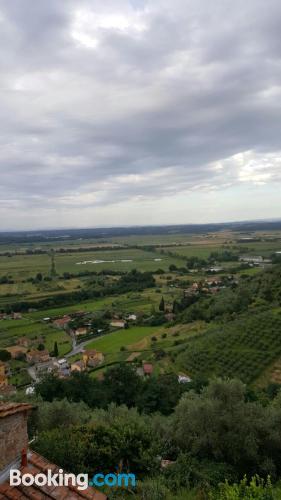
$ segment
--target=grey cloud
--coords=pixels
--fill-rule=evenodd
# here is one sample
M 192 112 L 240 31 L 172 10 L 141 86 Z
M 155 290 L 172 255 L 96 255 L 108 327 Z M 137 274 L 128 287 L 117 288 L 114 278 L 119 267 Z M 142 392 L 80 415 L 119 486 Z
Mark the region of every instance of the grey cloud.
M 247 2 L 195 1 L 176 0 L 172 3 L 164 0 L 107 2 L 84 0 L 78 4 L 75 0 L 41 2 L 13 0 L 0 0 L 0 60 L 1 72 L 0 175 L 0 196 L 8 209 L 18 205 L 24 207 L 65 206 L 66 210 L 81 197 L 81 204 L 95 205 L 112 204 L 137 197 L 153 198 L 190 190 L 217 189 L 241 183 L 240 162 L 227 159 L 245 151 L 252 151 L 253 158 L 275 154 L 280 150 L 280 40 L 278 31 L 281 17 L 281 5 L 277 0 Z M 115 20 L 112 26 L 94 26 L 95 14 L 102 16 L 128 16 L 128 25 L 135 15 L 140 15 L 145 29 L 118 28 Z M 73 38 L 74 17 L 79 9 L 88 13 L 94 25 L 80 26 L 81 40 Z M 88 47 L 83 40 L 83 30 L 97 39 L 97 47 Z M 275 162 L 269 182 L 280 182 Z M 251 183 L 249 171 L 242 181 Z M 213 168 L 215 162 L 221 162 L 222 168 Z

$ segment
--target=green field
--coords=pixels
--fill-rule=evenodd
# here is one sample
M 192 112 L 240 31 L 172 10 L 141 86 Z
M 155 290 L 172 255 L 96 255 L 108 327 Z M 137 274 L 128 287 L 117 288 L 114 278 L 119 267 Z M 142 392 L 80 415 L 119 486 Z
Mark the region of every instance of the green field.
M 129 346 L 134 344 L 138 342 L 148 336 L 154 335 L 157 330 L 159 330 L 159 327 L 130 327 L 130 328 L 114 332 L 94 341 L 87 345 L 87 348 L 97 349 L 99 351 L 109 354 L 118 352 L 122 346 Z
M 52 351 L 54 346 L 54 342 L 57 341 L 60 355 L 63 355 L 71 349 L 71 344 L 70 337 L 62 330 L 58 330 L 49 325 L 44 324 L 39 321 L 35 321 L 29 318 L 25 318 L 21 320 L 4 320 L 0 321 L 0 348 L 10 347 L 11 346 L 16 345 L 18 337 L 28 337 L 36 348 L 43 338 L 44 347 L 50 351 Z
M 166 256 L 162 256 L 155 252 L 151 252 L 137 249 L 123 249 L 121 250 L 109 250 L 89 252 L 65 253 L 57 253 L 55 259 L 57 272 L 60 274 L 67 272 L 76 274 L 80 272 L 89 271 L 93 271 L 97 272 L 105 270 L 126 271 L 136 268 L 142 271 L 154 271 L 161 267 L 166 271 L 171 263 L 179 264 L 176 259 Z M 10 257 L 4 256 L 0 256 L 0 275 L 8 275 L 17 281 L 34 276 L 39 272 L 46 275 L 50 272 L 50 257 L 46 254 L 35 255 L 14 255 Z
M 281 315 L 268 312 L 255 314 L 253 311 L 251 315 L 242 316 L 237 320 L 221 326 L 213 328 L 199 337 L 193 338 L 180 348 L 180 352 L 177 358 L 177 364 L 193 375 L 202 375 L 206 377 L 218 376 L 239 378 L 245 382 L 250 383 L 254 381 L 281 353 L 281 339 L 280 335 L 281 327 Z

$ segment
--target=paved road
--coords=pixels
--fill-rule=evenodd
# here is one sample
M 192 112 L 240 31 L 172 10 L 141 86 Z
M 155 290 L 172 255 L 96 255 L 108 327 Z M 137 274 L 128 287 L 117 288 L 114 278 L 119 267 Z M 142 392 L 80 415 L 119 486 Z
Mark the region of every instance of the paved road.
M 34 366 L 30 366 L 27 370 L 30 376 L 34 382 L 38 382 L 39 380 L 36 374 L 35 368 Z
M 85 346 L 92 342 L 95 339 L 93 338 L 92 338 L 79 344 L 76 344 L 76 343 L 74 340 L 72 346 L 72 350 L 63 357 L 67 358 L 73 356 L 82 352 Z M 97 337 L 99 338 L 103 337 L 101 336 Z

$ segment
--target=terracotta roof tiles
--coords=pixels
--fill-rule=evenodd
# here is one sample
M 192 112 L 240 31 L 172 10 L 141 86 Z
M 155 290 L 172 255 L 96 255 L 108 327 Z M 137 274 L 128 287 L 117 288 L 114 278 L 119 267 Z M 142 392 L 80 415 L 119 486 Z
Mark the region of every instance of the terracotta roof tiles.
M 36 500 L 55 499 L 62 500 L 77 500 L 81 499 L 90 500 L 106 500 L 107 496 L 102 493 L 97 491 L 93 488 L 89 487 L 85 490 L 78 490 L 78 488 L 72 485 L 59 487 L 55 486 L 40 486 L 33 485 L 28 487 L 21 485 L 11 487 L 8 482 L 0 484 L 0 500 L 23 500 L 27 499 Z M 34 475 L 38 473 L 46 473 L 48 469 L 54 473 L 59 471 L 59 467 L 49 462 L 43 457 L 33 451 L 28 454 L 28 465 L 25 467 L 21 467 L 21 472 Z
M 3 418 L 7 416 L 12 415 L 16 413 L 29 411 L 33 409 L 33 406 L 27 403 L 0 403 L 0 418 Z

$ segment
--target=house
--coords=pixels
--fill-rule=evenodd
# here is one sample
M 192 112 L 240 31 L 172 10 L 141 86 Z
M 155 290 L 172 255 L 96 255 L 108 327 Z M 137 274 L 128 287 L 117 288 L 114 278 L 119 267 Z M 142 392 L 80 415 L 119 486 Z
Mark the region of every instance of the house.
M 57 360 L 53 362 L 54 367 L 57 371 L 59 376 L 64 377 L 68 377 L 70 374 L 70 368 L 67 359 L 63 358 L 58 360 Z
M 51 499 L 92 500 L 106 500 L 107 496 L 91 487 L 81 490 L 71 481 L 63 486 L 50 485 L 46 485 L 44 481 L 40 481 L 36 484 L 31 484 L 27 487 L 22 485 L 16 486 L 11 486 L 9 481 L 10 471 L 13 469 L 19 469 L 22 475 L 26 474 L 39 477 L 46 476 L 49 470 L 53 475 L 65 472 L 58 466 L 49 462 L 47 459 L 30 449 L 27 428 L 28 417 L 33 412 L 33 406 L 26 403 L 7 403 L 1 402 L 0 407 L 0 497 L 3 500 L 20 499 L 31 500 L 42 499 Z
M 205 281 L 205 284 L 209 286 L 209 287 L 221 285 L 222 281 L 221 279 L 215 278 L 210 278 Z
M 87 327 L 79 327 L 81 328 L 77 328 L 74 332 L 75 336 L 82 336 L 87 334 L 88 332 L 88 331 Z
M 6 372 L 7 371 L 6 364 L 0 361 L 0 387 L 3 387 L 8 385 L 8 380 Z
M 22 314 L 17 312 L 13 312 L 11 315 L 11 318 L 14 320 L 18 320 L 22 319 Z
M 143 363 L 143 372 L 144 376 L 151 376 L 153 372 L 153 365 L 149 363 Z
M 41 375 L 47 373 L 52 373 L 54 370 L 54 365 L 52 361 L 48 361 L 46 362 L 40 362 L 36 364 L 36 374 L 40 376 Z
M 26 337 L 21 337 L 17 340 L 17 344 L 21 346 L 23 346 L 27 348 L 28 348 L 30 344 L 30 340 Z
M 32 350 L 26 353 L 26 358 L 28 363 L 44 363 L 49 361 L 50 359 L 49 351 L 48 350 L 44 350 L 40 351 L 35 349 L 36 350 Z
M 153 365 L 150 363 L 143 362 L 142 366 L 138 368 L 137 369 L 136 371 L 139 376 L 144 377 L 149 377 L 152 375 L 153 371 Z
M 104 359 L 104 355 L 102 353 L 95 350 L 85 350 L 83 353 L 83 358 L 84 366 L 87 367 L 95 367 L 102 363 Z
M 129 316 L 128 314 L 127 320 L 130 321 L 136 321 L 137 319 L 137 315 L 135 314 L 130 314 Z
M 239 261 L 251 264 L 262 264 L 263 262 L 263 257 L 261 256 L 249 256 L 243 255 L 239 257 Z
M 10 352 L 11 356 L 13 359 L 17 359 L 21 357 L 26 355 L 27 349 L 27 348 L 22 346 L 16 345 L 17 346 L 6 347 L 5 350 L 9 352 Z
M 71 372 L 83 372 L 85 369 L 85 365 L 83 361 L 81 360 L 79 360 L 71 364 Z
M 111 320 L 110 326 L 114 328 L 125 328 L 127 325 L 126 321 L 122 320 L 113 320 L 112 322 Z
M 63 329 L 67 328 L 68 324 L 72 321 L 72 318 L 70 316 L 66 315 L 61 318 L 59 318 L 54 321 L 53 320 L 53 325 L 58 328 Z

